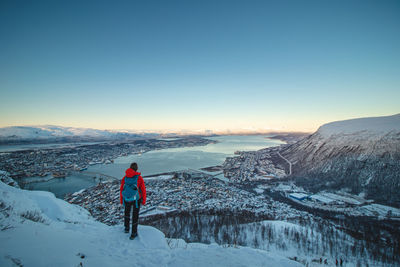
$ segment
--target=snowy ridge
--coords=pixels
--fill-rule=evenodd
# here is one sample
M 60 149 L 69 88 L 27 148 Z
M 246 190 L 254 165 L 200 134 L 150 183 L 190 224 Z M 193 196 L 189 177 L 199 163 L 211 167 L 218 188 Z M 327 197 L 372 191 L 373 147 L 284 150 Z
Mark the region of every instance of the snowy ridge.
M 147 135 L 144 133 L 137 133 L 133 131 L 123 130 L 119 131 L 109 130 L 101 130 L 89 128 L 65 127 L 60 126 L 48 125 L 44 125 L 42 126 L 16 126 L 6 127 L 0 128 L 0 139 L 9 139 L 13 140 L 24 139 L 47 139 L 52 138 L 75 137 L 81 137 L 102 138 L 107 139 L 117 137 L 126 136 L 130 136 Z
M 315 185 L 320 185 L 320 190 L 328 185 L 334 188 L 346 188 L 357 194 L 365 192 L 368 198 L 383 201 L 384 203 L 400 205 L 400 114 L 391 116 L 356 119 L 334 122 L 323 125 L 313 134 L 295 143 L 284 148 L 280 153 L 292 163 L 294 176 L 314 177 Z
M 356 134 L 369 133 L 380 134 L 384 134 L 393 131 L 400 132 L 400 114 L 395 114 L 397 115 L 377 117 L 361 118 L 333 122 L 325 124 L 320 127 L 317 132 L 318 133 L 325 137 L 328 137 L 332 135 L 336 135 L 343 134 L 341 135 Z
M 123 231 L 123 227 L 119 225 L 111 227 L 95 221 L 85 209 L 56 198 L 52 193 L 33 191 L 27 191 L 12 187 L 0 182 L 0 247 L 0 266 L 143 266 L 276 266 L 302 266 L 298 263 L 290 260 L 261 250 L 244 247 L 232 248 L 224 248 L 215 244 L 209 245 L 204 244 L 186 243 L 182 240 L 167 241 L 162 233 L 153 227 L 145 226 L 139 226 L 139 237 L 131 242 Z M 179 242 L 179 247 L 170 245 Z
M 342 156 L 354 155 L 360 159 L 368 158 L 370 155 L 379 156 L 388 153 L 392 157 L 396 157 L 400 152 L 400 114 L 391 116 L 355 119 L 342 121 L 332 122 L 321 126 L 318 131 L 308 137 L 301 140 L 290 146 L 281 153 L 293 162 L 299 161 L 301 162 L 320 161 L 328 158 L 331 159 L 337 156 Z
M 82 128 L 66 127 L 46 125 L 47 126 L 31 126 L 33 127 L 25 126 L 15 126 L 0 128 L 0 137 L 11 137 L 27 139 L 42 138 L 56 137 L 77 136 L 90 136 L 95 137 L 104 136 L 108 136 L 112 135 L 112 132 L 104 130 L 99 130 L 87 128 Z

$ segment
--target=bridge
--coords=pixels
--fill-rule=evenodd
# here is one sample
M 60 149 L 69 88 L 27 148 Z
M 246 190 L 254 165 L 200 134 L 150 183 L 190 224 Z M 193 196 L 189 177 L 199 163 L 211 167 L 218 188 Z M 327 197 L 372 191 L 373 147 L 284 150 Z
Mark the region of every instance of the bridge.
M 199 170 L 191 169 L 190 168 L 187 170 L 194 172 L 201 173 L 207 175 L 211 177 L 215 177 L 221 174 L 223 174 L 223 172 L 219 172 L 216 174 L 211 174 L 208 172 L 203 171 Z
M 82 171 L 84 172 L 75 172 L 76 174 L 86 176 L 100 178 L 104 177 L 105 178 L 112 180 L 119 180 L 123 178 L 119 178 L 109 175 L 98 172 L 86 171 Z

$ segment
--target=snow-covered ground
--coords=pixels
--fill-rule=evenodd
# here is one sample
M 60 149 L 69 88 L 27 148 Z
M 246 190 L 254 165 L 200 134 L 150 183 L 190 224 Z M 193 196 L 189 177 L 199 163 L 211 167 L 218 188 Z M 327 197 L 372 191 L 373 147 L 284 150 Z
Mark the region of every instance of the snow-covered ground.
M 0 181 L 8 185 L 9 185 L 19 188 L 19 186 L 17 182 L 13 179 L 11 178 L 9 173 L 5 171 L 0 170 Z
M 159 175 L 157 176 L 145 178 L 145 181 L 160 180 L 164 180 L 171 179 L 175 176 L 173 175 Z
M 85 209 L 56 198 L 51 192 L 27 191 L 12 187 L 0 182 L 0 266 L 211 266 L 301 266 L 299 263 L 265 251 L 243 247 L 232 248 L 219 246 L 215 244 L 208 245 L 202 244 L 188 244 L 181 240 L 167 240 L 162 232 L 152 227 L 146 226 L 139 226 L 139 237 L 133 241 L 129 240 L 128 235 L 123 233 L 122 225 L 108 226 L 94 220 Z
M 375 204 L 366 205 L 359 208 L 365 213 L 365 214 L 371 216 L 388 217 L 396 217 L 400 218 L 400 209 L 384 205 L 373 203 Z

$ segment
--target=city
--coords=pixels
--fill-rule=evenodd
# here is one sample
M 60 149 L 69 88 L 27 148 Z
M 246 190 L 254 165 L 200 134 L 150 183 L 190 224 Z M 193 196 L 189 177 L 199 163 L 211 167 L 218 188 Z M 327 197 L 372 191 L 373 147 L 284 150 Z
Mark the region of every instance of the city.
M 9 172 L 11 177 L 15 179 L 40 176 L 41 177 L 51 176 L 55 178 L 64 177 L 68 176 L 68 172 L 85 170 L 88 166 L 96 164 L 110 164 L 118 157 L 148 152 L 148 151 L 169 148 L 198 146 L 216 142 L 215 141 L 198 137 L 186 137 L 175 139 L 152 139 L 105 143 L 96 144 L 80 145 L 76 147 L 70 147 L 50 149 L 41 149 L 6 152 L 0 153 L 0 169 Z

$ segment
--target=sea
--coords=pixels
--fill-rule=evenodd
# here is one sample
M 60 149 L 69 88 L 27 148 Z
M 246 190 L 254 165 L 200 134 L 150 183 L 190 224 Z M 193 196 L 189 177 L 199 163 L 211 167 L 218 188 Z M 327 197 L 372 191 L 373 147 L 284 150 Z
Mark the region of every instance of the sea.
M 30 183 L 25 185 L 25 189 L 48 191 L 54 193 L 57 197 L 62 198 L 68 193 L 72 193 L 95 185 L 105 179 L 122 179 L 126 170 L 132 162 L 137 162 L 143 177 L 168 172 L 192 169 L 197 170 L 207 167 L 221 165 L 227 157 L 235 156 L 235 151 L 253 151 L 268 147 L 277 146 L 285 143 L 279 140 L 271 139 L 264 135 L 251 135 L 241 136 L 236 135 L 232 136 L 224 136 L 208 137 L 218 143 L 202 146 L 174 148 L 155 150 L 140 154 L 136 154 L 120 157 L 114 160 L 113 164 L 100 164 L 89 166 L 87 170 L 80 172 L 76 172 L 64 178 L 40 177 L 31 177 L 23 180 Z

